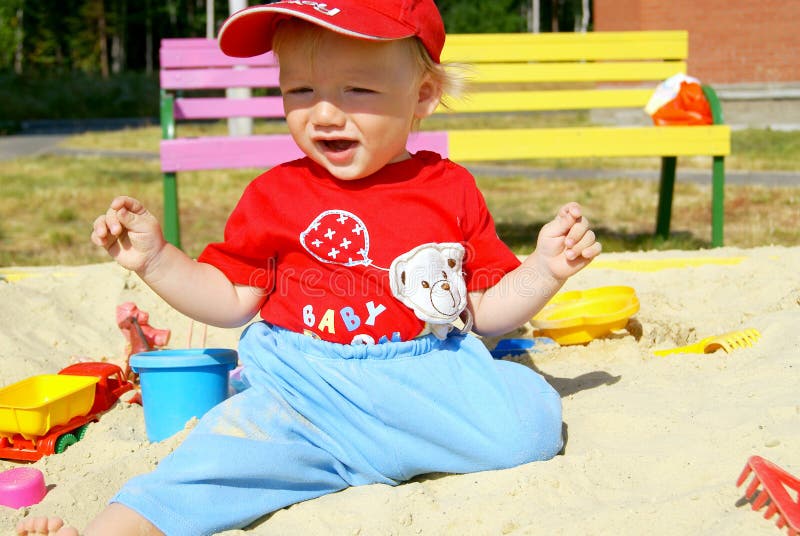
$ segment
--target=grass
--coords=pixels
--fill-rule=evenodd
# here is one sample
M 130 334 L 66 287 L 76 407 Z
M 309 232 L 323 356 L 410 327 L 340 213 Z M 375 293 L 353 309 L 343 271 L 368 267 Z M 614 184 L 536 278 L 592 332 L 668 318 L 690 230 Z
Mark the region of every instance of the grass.
M 677 182 L 673 202 L 672 234 L 667 241 L 653 236 L 658 192 L 656 181 L 625 178 L 603 180 L 539 179 L 508 179 L 478 178 L 494 217 L 499 234 L 517 253 L 530 253 L 539 229 L 564 200 L 576 200 L 583 205 L 606 251 L 664 250 L 669 249 L 693 250 L 710 247 L 710 186 Z M 800 231 L 794 222 L 800 212 L 800 187 L 776 188 L 754 185 L 728 185 L 726 192 L 725 244 L 729 246 L 752 247 L 767 245 L 800 245 Z
M 34 158 L 21 158 L 4 163 L 0 176 L 4 190 L 0 198 L 0 212 L 5 216 L 0 223 L 0 266 L 19 265 L 82 264 L 109 260 L 104 253 L 89 242 L 92 220 L 104 212 L 113 197 L 124 193 L 140 198 L 153 213 L 160 216 L 163 208 L 161 178 L 158 161 L 87 156 L 45 156 Z M 184 227 L 184 244 L 189 252 L 196 256 L 206 242 L 221 239 L 224 222 L 242 190 L 255 173 L 241 170 L 236 172 L 188 173 L 181 176 L 181 208 Z
M 88 239 L 93 219 L 104 211 L 112 197 L 124 193 L 140 198 L 156 215 L 162 215 L 162 189 L 158 160 L 88 156 L 49 155 L 5 161 L 0 169 L 0 266 L 82 264 L 108 261 L 106 253 L 92 245 Z M 658 182 L 628 178 L 588 180 L 549 177 L 525 178 L 476 177 L 497 223 L 498 233 L 517 253 L 530 253 L 539 229 L 565 200 L 576 200 L 584 205 L 606 251 L 666 249 L 687 250 L 710 247 L 710 185 L 680 181 L 680 168 L 696 166 L 710 167 L 707 159 L 680 161 L 673 208 L 672 235 L 667 241 L 653 238 Z M 773 188 L 756 185 L 730 185 L 726 186 L 725 241 L 729 246 L 750 247 L 772 244 L 792 246 L 800 244 L 800 227 L 796 222 L 800 209 L 800 187 Z M 246 184 L 257 174 L 256 169 L 180 173 L 180 202 L 184 250 L 196 256 L 208 242 L 221 240 L 224 223 Z M 800 170 L 800 132 L 743 131 L 733 133 L 734 155 L 728 159 L 728 169 Z M 108 133 L 88 134 L 71 138 L 64 145 L 75 148 L 158 152 L 159 129 L 153 127 Z M 626 163 L 617 159 L 590 161 L 536 162 L 536 167 L 591 167 L 639 169 L 658 166 L 658 158 Z M 196 132 L 225 134 L 224 125 L 214 124 L 194 127 Z M 269 123 L 259 123 L 256 131 L 265 132 L 283 128 Z

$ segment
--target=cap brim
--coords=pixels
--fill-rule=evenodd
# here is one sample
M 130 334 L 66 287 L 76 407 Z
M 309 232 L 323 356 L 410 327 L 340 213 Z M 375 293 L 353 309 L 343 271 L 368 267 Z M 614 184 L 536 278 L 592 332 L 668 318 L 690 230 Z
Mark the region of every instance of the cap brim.
M 347 12 L 340 12 L 334 15 L 324 14 L 307 5 L 283 4 L 281 5 L 263 5 L 246 8 L 232 15 L 225 22 L 220 29 L 218 38 L 220 48 L 226 55 L 234 57 L 250 57 L 262 54 L 271 50 L 273 35 L 279 21 L 293 17 L 302 19 L 335 32 L 357 38 L 372 40 L 393 40 L 415 36 L 414 29 L 367 7 L 352 4 L 347 6 Z

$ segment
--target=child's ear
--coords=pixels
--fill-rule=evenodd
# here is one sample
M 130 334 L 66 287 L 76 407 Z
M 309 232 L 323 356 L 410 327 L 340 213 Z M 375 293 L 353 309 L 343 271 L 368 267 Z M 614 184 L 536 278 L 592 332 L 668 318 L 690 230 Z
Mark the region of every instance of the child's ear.
M 425 74 L 418 90 L 418 100 L 414 114 L 417 119 L 422 119 L 431 115 L 439 105 L 443 91 L 440 83 L 436 82 L 429 74 Z

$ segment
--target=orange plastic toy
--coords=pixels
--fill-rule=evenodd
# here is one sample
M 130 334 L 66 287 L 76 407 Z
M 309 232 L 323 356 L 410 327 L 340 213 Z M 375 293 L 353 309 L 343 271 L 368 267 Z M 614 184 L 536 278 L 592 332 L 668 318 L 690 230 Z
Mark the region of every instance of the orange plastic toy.
M 794 492 L 794 497 L 800 497 L 800 479 L 791 475 L 783 469 L 760 456 L 754 455 L 749 458 L 747 463 L 737 481 L 737 486 L 742 485 L 751 472 L 755 475 L 745 492 L 745 497 L 752 501 L 752 510 L 757 511 L 769 502 L 763 518 L 768 519 L 778 514 L 776 525 L 780 528 L 787 527 L 788 536 L 797 536 L 800 532 L 800 499 L 793 498 L 787 490 L 787 488 Z M 763 486 L 763 490 L 757 492 L 759 485 Z

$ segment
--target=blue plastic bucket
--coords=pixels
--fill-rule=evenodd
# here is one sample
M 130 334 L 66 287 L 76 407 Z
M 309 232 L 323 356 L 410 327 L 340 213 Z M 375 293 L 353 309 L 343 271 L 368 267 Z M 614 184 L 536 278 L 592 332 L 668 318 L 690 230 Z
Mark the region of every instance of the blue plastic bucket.
M 152 442 L 160 441 L 173 435 L 184 428 L 185 424 L 193 417 L 201 418 L 209 409 L 225 400 L 228 395 L 229 373 L 237 364 L 238 356 L 236 350 L 217 348 L 162 350 L 133 354 L 130 359 L 130 367 L 140 375 L 142 399 L 147 437 Z

